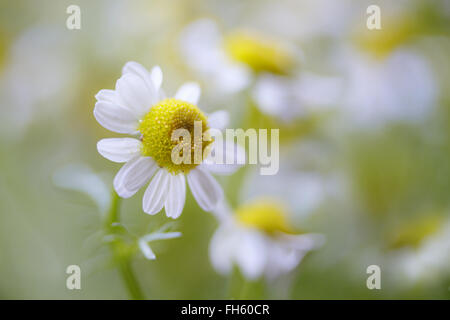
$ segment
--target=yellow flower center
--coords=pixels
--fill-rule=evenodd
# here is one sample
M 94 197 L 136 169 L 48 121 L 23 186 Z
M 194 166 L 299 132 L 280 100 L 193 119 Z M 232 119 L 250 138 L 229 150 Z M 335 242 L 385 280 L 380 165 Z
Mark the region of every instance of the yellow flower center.
M 408 41 L 414 33 L 415 27 L 411 19 L 404 17 L 393 17 L 390 19 L 384 19 L 382 22 L 382 28 L 379 30 L 370 30 L 366 28 L 355 34 L 354 39 L 356 44 L 366 51 L 378 58 L 383 58 L 385 57 L 398 47 Z
M 236 218 L 238 222 L 246 226 L 255 228 L 270 234 L 277 232 L 287 233 L 291 234 L 296 233 L 289 224 L 286 213 L 287 211 L 283 204 L 273 200 L 267 199 L 260 199 L 242 206 L 236 210 Z
M 0 70 L 2 69 L 5 63 L 5 61 L 7 57 L 7 40 L 5 35 L 0 31 Z
M 211 141 L 202 141 L 202 136 L 198 137 L 194 132 L 194 126 L 197 121 L 201 123 L 201 134 L 206 133 L 208 129 L 206 116 L 200 111 L 198 107 L 188 102 L 176 99 L 170 98 L 161 101 L 150 109 L 140 124 L 139 129 L 142 135 L 142 142 L 143 146 L 142 155 L 152 157 L 160 167 L 167 169 L 171 174 L 187 173 L 199 164 L 194 161 L 196 153 L 201 155 L 205 154 L 205 149 L 210 145 Z M 177 164 L 172 161 L 172 152 L 175 146 L 185 146 L 190 152 L 190 163 L 181 162 Z M 188 131 L 190 135 L 190 139 L 186 141 L 184 136 L 180 140 L 172 139 L 173 132 L 178 129 L 184 129 Z M 180 153 L 180 157 L 184 157 L 183 152 L 183 148 L 177 149 Z
M 273 40 L 265 38 L 257 34 L 246 32 L 237 32 L 229 35 L 225 38 L 225 48 L 229 56 L 236 61 L 244 63 L 253 69 L 255 72 L 266 71 L 278 74 L 288 74 L 294 65 L 294 59 L 291 53 L 285 47 Z

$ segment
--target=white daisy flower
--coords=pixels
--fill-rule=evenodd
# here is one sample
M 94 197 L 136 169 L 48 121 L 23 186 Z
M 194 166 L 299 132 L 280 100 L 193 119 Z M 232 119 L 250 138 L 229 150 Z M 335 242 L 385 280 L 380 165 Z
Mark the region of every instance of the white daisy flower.
M 386 124 L 396 122 L 408 122 L 417 123 L 422 121 L 433 110 L 437 97 L 438 91 L 437 80 L 426 57 L 411 48 L 421 27 L 412 17 L 414 13 L 407 10 L 407 6 L 398 6 L 398 2 L 391 2 L 387 14 L 383 19 L 383 26 L 381 30 L 373 31 L 361 26 L 360 21 L 355 21 L 360 28 L 356 28 L 350 38 L 353 42 L 336 55 L 347 82 L 346 92 L 343 97 L 344 115 L 354 125 L 358 128 L 379 128 Z
M 179 217 L 184 207 L 186 190 L 186 179 L 193 195 L 202 209 L 212 211 L 223 195 L 222 188 L 210 173 L 225 174 L 231 173 L 239 166 L 235 164 L 217 164 L 209 157 L 199 164 L 172 163 L 172 149 L 177 143 L 171 140 L 171 133 L 177 129 L 187 129 L 194 138 L 194 121 L 200 121 L 204 133 L 209 129 L 220 129 L 227 123 L 227 114 L 220 110 L 207 117 L 196 105 L 200 96 L 200 87 L 195 83 L 187 83 L 181 86 L 173 98 L 166 98 L 161 88 L 163 77 L 161 69 L 156 66 L 149 72 L 137 62 L 127 62 L 122 71 L 122 76 L 116 83 L 115 90 L 100 90 L 96 97 L 97 101 L 94 111 L 94 116 L 101 125 L 114 132 L 135 135 L 139 138 L 114 138 L 99 140 L 97 147 L 100 154 L 111 161 L 125 163 L 114 178 L 114 188 L 120 197 L 129 198 L 150 181 L 143 198 L 143 210 L 148 214 L 156 214 L 164 208 L 167 216 L 175 219 Z M 238 158 L 245 157 L 243 149 L 231 143 L 225 143 L 225 148 L 214 148 L 214 142 L 199 144 L 192 143 L 190 150 L 202 146 L 202 154 L 206 153 L 206 147 L 211 148 L 215 159 L 223 159 L 222 154 L 233 153 Z
M 252 81 L 254 73 L 267 72 L 278 74 L 288 74 L 296 64 L 300 53 L 293 47 L 285 43 L 280 42 L 253 31 L 245 30 L 237 30 L 225 35 L 221 34 L 215 22 L 208 19 L 201 19 L 190 24 L 184 29 L 180 37 L 180 50 L 184 58 L 193 69 L 201 74 L 214 86 L 226 92 L 236 92 L 248 87 Z
M 249 200 L 269 194 L 273 197 L 283 201 L 293 214 L 291 218 L 297 221 L 301 221 L 313 215 L 318 211 L 339 200 L 347 199 L 349 190 L 348 182 L 343 174 L 334 169 L 332 150 L 323 141 L 312 139 L 303 139 L 298 142 L 285 147 L 279 165 L 279 170 L 275 176 L 260 175 L 258 170 L 248 168 L 245 181 L 242 186 L 238 201 L 243 204 Z
M 326 110 L 334 106 L 340 97 L 342 86 L 340 79 L 333 77 L 325 76 L 321 76 L 311 73 L 303 73 L 294 77 L 287 77 L 267 73 L 262 75 L 258 78 L 252 91 L 252 96 L 255 101 L 257 106 L 262 112 L 288 122 L 300 117 L 306 116 L 309 114 Z
M 347 72 L 347 83 L 346 93 L 343 98 L 343 103 L 345 107 L 345 113 L 356 126 L 365 127 L 378 127 L 390 122 L 401 121 L 418 122 L 428 115 L 433 108 L 437 95 L 436 81 L 428 63 L 422 56 L 406 49 L 398 49 L 381 59 L 372 57 L 366 54 L 352 50 L 347 52 L 344 67 Z
M 413 224 L 413 228 L 407 229 L 403 236 L 408 243 L 399 243 L 403 245 L 388 255 L 394 271 L 395 278 L 406 283 L 415 283 L 419 281 L 425 281 L 429 282 L 449 275 L 450 257 L 450 221 L 431 217 L 420 221 L 420 223 Z
M 27 29 L 17 37 L 8 50 L 8 60 L 0 74 L 0 103 L 2 107 L 2 113 L 0 129 L 2 135 L 14 138 L 24 133 L 30 124 L 40 119 L 55 115 L 62 111 L 70 104 L 79 74 L 78 61 L 73 54 L 73 45 L 65 32 L 58 27 L 48 26 L 35 26 Z
M 325 242 L 322 234 L 295 234 L 292 228 L 287 221 L 285 208 L 276 201 L 265 199 L 260 199 L 238 208 L 234 214 L 223 202 L 214 212 L 219 218 L 220 224 L 211 241 L 209 251 L 213 267 L 221 274 L 229 274 L 235 264 L 239 267 L 243 275 L 248 279 L 253 280 L 263 276 L 270 280 L 290 271 L 297 267 L 306 253 L 321 246 Z
M 279 1 L 273 1 L 261 2 L 256 6 L 252 7 L 251 12 L 246 12 L 245 19 L 245 23 L 249 22 L 260 30 L 273 32 L 298 41 L 302 43 L 313 41 L 326 37 L 334 39 L 341 37 L 348 29 L 353 15 L 360 17 L 361 12 L 364 12 L 368 5 L 356 3 L 350 0 L 342 0 L 338 2 L 331 0 L 299 1 L 297 0 L 283 0 Z

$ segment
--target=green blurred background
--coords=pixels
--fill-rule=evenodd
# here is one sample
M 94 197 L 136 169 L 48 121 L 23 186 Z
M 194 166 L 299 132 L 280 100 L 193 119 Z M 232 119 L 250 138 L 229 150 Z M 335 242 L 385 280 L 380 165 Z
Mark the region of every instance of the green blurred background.
M 389 1 L 234 1 L 30 1 L 0 1 L 0 299 L 126 299 L 128 294 L 111 260 L 109 249 L 102 241 L 102 216 L 95 201 L 83 193 L 62 189 L 54 184 L 55 174 L 70 164 L 92 169 L 109 187 L 120 166 L 100 157 L 95 144 L 101 138 L 116 136 L 100 126 L 93 117 L 94 96 L 102 88 L 113 88 L 126 61 L 137 61 L 147 67 L 160 65 L 164 73 L 164 90 L 172 94 L 183 81 L 198 80 L 203 88 L 201 107 L 208 111 L 227 109 L 231 115 L 231 127 L 280 128 L 280 171 L 278 175 L 260 178 L 256 166 L 247 166 L 235 175 L 219 179 L 231 204 L 235 206 L 256 195 L 277 195 L 291 206 L 293 223 L 300 229 L 322 233 L 328 238 L 325 246 L 307 255 L 295 272 L 270 283 L 257 283 L 249 298 L 336 299 L 450 298 L 450 100 L 449 31 L 450 7 L 447 1 L 401 1 L 392 9 Z M 419 117 L 410 122 L 407 111 L 380 125 L 355 125 L 343 99 L 336 100 L 331 109 L 315 111 L 288 123 L 261 112 L 248 97 L 248 91 L 226 94 L 214 88 L 184 61 L 178 39 L 185 26 L 200 18 L 213 18 L 224 32 L 244 27 L 280 38 L 303 50 L 304 59 L 299 69 L 337 77 L 344 83 L 342 97 L 357 89 L 345 85 L 352 58 L 343 47 L 354 44 L 354 33 L 365 29 L 366 7 L 377 3 L 382 9 L 382 24 L 385 16 L 396 22 L 406 16 L 412 25 L 401 39 L 380 41 L 386 45 L 413 51 L 425 60 L 433 78 L 434 97 L 428 101 Z M 148 299 L 229 299 L 233 281 L 217 274 L 209 262 L 208 245 L 218 223 L 210 213 L 203 212 L 188 192 L 185 210 L 172 228 L 183 233 L 181 238 L 151 244 L 158 260 L 148 261 L 138 252 L 133 260 L 133 267 Z M 122 222 L 131 233 L 140 236 L 165 224 L 168 219 L 161 213 L 155 216 L 144 215 L 141 207 L 142 191 L 121 203 Z M 66 267 L 72 264 L 80 265 L 82 272 L 82 290 L 66 289 Z M 382 272 L 382 290 L 368 290 L 366 268 L 372 264 L 380 265 Z M 81 7 L 81 30 L 68 30 L 66 9 L 71 3 Z M 405 79 L 412 82 L 413 93 L 424 89 L 413 79 Z M 391 35 L 399 29 L 386 23 L 382 26 Z M 361 95 L 379 93 L 376 88 Z M 283 192 L 282 187 L 288 185 L 290 192 Z

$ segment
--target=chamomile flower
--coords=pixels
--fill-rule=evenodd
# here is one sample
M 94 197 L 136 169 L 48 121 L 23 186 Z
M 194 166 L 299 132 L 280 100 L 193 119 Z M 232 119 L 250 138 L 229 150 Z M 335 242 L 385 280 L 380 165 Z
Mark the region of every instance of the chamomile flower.
M 412 283 L 423 280 L 429 281 L 439 279 L 439 276 L 449 276 L 450 254 L 450 220 L 431 216 L 412 223 L 403 229 L 399 230 L 395 245 L 395 249 L 388 256 L 397 279 Z
M 178 129 L 185 129 L 194 137 L 195 122 L 200 123 L 203 132 L 226 125 L 227 114 L 222 111 L 217 111 L 209 116 L 196 107 L 200 96 L 200 87 L 195 83 L 187 83 L 181 86 L 173 98 L 167 98 L 161 88 L 163 76 L 160 67 L 155 67 L 149 72 L 137 62 L 128 62 L 123 68 L 121 77 L 116 83 L 115 90 L 100 90 L 96 97 L 97 101 L 94 111 L 94 116 L 101 125 L 114 132 L 135 135 L 137 138 L 114 138 L 99 140 L 97 147 L 100 154 L 111 161 L 125 163 L 114 178 L 114 187 L 119 196 L 126 198 L 133 196 L 140 188 L 150 181 L 143 197 L 143 210 L 148 214 L 156 214 L 164 208 L 167 216 L 175 219 L 179 217 L 184 207 L 187 181 L 193 195 L 202 209 L 209 211 L 213 209 L 222 197 L 223 193 L 222 189 L 210 172 L 221 174 L 229 174 L 237 168 L 237 164 L 218 164 L 209 158 L 205 158 L 209 151 L 214 152 L 214 159 L 220 159 L 221 155 L 230 152 L 235 153 L 236 157 L 242 157 L 244 150 L 227 142 L 224 148 L 216 148 L 213 141 L 202 143 L 194 138 L 188 148 L 193 151 L 199 150 L 203 156 L 201 163 L 182 163 L 177 164 L 172 161 L 172 150 L 178 143 L 172 140 L 172 133 Z
M 273 176 L 259 174 L 259 170 L 248 169 L 245 180 L 242 186 L 239 198 L 240 203 L 269 194 L 284 203 L 293 213 L 292 218 L 296 220 L 305 220 L 337 200 L 347 199 L 349 190 L 348 183 L 343 175 L 336 170 L 332 159 L 333 151 L 321 140 L 304 138 L 300 141 L 284 147 L 282 156 L 279 161 L 279 171 Z
M 316 112 L 325 111 L 334 106 L 340 97 L 341 89 L 341 82 L 338 78 L 327 76 L 322 76 L 311 73 L 302 73 L 293 77 L 289 77 L 265 73 L 256 80 L 255 85 L 252 90 L 252 96 L 257 106 L 262 112 L 280 119 L 285 122 L 291 121 L 297 118 L 303 117 Z
M 0 129 L 2 136 L 17 137 L 25 133 L 28 127 L 37 120 L 57 114 L 66 108 L 71 100 L 79 75 L 76 58 L 73 54 L 74 50 L 66 34 L 59 27 L 38 25 L 27 29 L 12 42 L 5 53 L 7 57 L 0 73 L 0 103 L 2 107 L 2 113 Z
M 391 122 L 409 122 L 416 123 L 421 121 L 432 111 L 437 98 L 438 90 L 435 76 L 430 65 L 425 57 L 411 47 L 421 27 L 405 12 L 395 10 L 393 14 L 383 19 L 383 29 L 372 31 L 365 28 L 357 29 L 352 37 L 352 44 L 342 50 L 342 55 L 338 55 L 347 81 L 347 90 L 343 98 L 344 114 L 356 127 L 371 128 L 377 128 Z
M 339 38 L 348 28 L 350 19 L 355 11 L 359 14 L 368 6 L 361 5 L 362 9 L 355 3 L 350 0 L 343 0 L 338 2 L 327 0 L 304 1 L 292 0 L 282 0 L 280 1 L 273 1 L 261 2 L 258 6 L 254 6 L 250 12 L 246 12 L 245 17 L 246 23 L 250 23 L 260 30 L 274 32 L 288 38 L 304 43 L 326 38 L 333 39 Z
M 182 55 L 191 67 L 202 75 L 215 86 L 226 92 L 236 92 L 246 88 L 250 85 L 254 75 L 264 72 L 276 74 L 289 74 L 297 63 L 298 52 L 291 46 L 255 32 L 247 30 L 236 30 L 225 35 L 221 34 L 215 22 L 208 19 L 201 19 L 190 24 L 183 31 L 180 38 Z
M 399 49 L 380 59 L 375 59 L 371 56 L 358 51 L 349 51 L 346 55 L 345 69 L 347 70 L 347 88 L 343 103 L 345 107 L 344 112 L 356 127 L 376 128 L 391 122 L 405 121 L 414 123 L 422 120 L 432 111 L 437 95 L 436 81 L 428 63 L 421 55 L 406 49 Z
M 321 246 L 325 238 L 319 234 L 296 234 L 293 227 L 288 223 L 287 212 L 283 205 L 276 201 L 262 198 L 244 205 L 237 209 L 235 213 L 222 202 L 214 212 L 220 221 L 220 226 L 213 236 L 209 248 L 210 258 L 213 266 L 220 274 L 228 274 L 233 270 L 233 265 L 237 265 L 245 277 L 252 280 L 264 276 L 268 279 L 272 279 L 290 271 L 297 267 L 306 253 Z
M 247 88 L 253 83 L 251 94 L 257 106 L 262 112 L 285 121 L 290 121 L 312 111 L 329 107 L 336 102 L 340 91 L 340 82 L 337 78 L 321 76 L 308 72 L 298 72 L 298 67 L 303 54 L 295 47 L 257 32 L 246 29 L 232 31 L 224 35 L 220 33 L 217 26 L 212 20 L 204 19 L 192 23 L 186 27 L 181 37 L 181 45 L 183 54 L 192 68 L 209 79 L 214 79 L 215 85 L 225 91 L 234 92 Z

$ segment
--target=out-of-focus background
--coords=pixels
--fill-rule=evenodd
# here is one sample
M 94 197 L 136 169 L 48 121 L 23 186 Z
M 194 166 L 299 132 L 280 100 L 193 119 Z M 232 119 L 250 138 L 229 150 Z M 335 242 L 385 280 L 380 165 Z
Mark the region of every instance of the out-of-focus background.
M 120 166 L 99 156 L 95 143 L 102 138 L 119 136 L 102 128 L 93 117 L 96 93 L 103 88 L 113 89 L 126 61 L 137 61 L 148 68 L 158 64 L 164 72 L 164 90 L 171 94 L 185 81 L 197 80 L 202 86 L 201 108 L 209 112 L 223 108 L 231 112 L 230 128 L 280 128 L 280 170 L 276 176 L 259 176 L 257 166 L 249 165 L 231 177 L 219 178 L 232 207 L 258 196 L 274 196 L 289 205 L 292 222 L 298 229 L 325 234 L 327 241 L 323 247 L 307 255 L 295 271 L 269 283 L 263 283 L 254 297 L 308 299 L 450 298 L 450 3 L 446 1 L 247 0 L 211 1 L 202 0 L 166 1 L 19 1 L 0 2 L 0 299 L 118 299 L 129 298 L 117 271 L 111 263 L 109 248 L 102 241 L 102 213 L 107 206 L 112 180 Z M 132 265 L 148 299 L 226 299 L 231 281 L 213 271 L 207 249 L 218 222 L 211 214 L 202 211 L 189 193 L 184 211 L 173 227 L 184 235 L 180 238 L 152 244 L 158 259 L 150 262 L 137 252 Z M 230 36 L 245 29 L 289 49 L 289 57 L 282 57 L 275 66 L 261 65 L 265 52 L 236 61 L 230 46 Z M 167 223 L 164 213 L 149 217 L 141 209 L 142 190 L 122 203 L 122 221 L 130 232 L 140 236 Z M 66 289 L 66 266 L 76 264 L 82 268 L 82 290 Z M 368 290 L 366 268 L 374 263 L 382 269 L 382 290 Z M 374 4 L 381 8 L 381 30 L 367 30 L 367 6 Z M 67 7 L 73 4 L 81 8 L 81 30 L 67 29 Z M 227 74 L 234 66 L 247 64 L 246 74 Z M 227 55 L 227 64 L 207 58 Z

